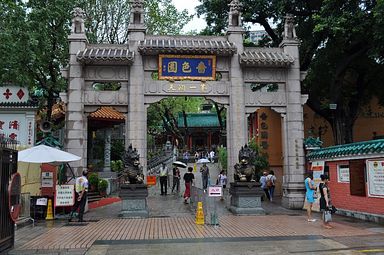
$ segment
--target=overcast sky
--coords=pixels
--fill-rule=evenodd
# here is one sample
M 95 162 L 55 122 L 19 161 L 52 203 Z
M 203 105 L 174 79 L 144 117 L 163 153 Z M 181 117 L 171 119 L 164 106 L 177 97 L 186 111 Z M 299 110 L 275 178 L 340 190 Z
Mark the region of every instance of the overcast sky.
M 172 0 L 172 1 L 175 6 L 179 11 L 185 9 L 187 9 L 190 14 L 196 14 L 195 7 L 201 3 L 197 0 Z M 197 30 L 197 32 L 199 32 L 203 29 L 205 28 L 206 24 L 205 20 L 202 18 L 197 18 L 197 16 L 195 16 L 192 21 L 189 22 L 183 29 L 185 32 L 193 30 Z
M 190 14 L 196 14 L 196 12 L 195 7 L 201 3 L 197 0 L 172 0 L 172 1 L 176 8 L 180 11 L 184 9 L 187 9 Z M 205 18 L 199 18 L 195 15 L 192 21 L 191 21 L 184 27 L 183 31 L 186 32 L 193 30 L 197 30 L 197 32 L 199 32 L 206 27 L 206 23 L 204 19 Z M 250 30 L 265 30 L 259 25 L 252 25 Z

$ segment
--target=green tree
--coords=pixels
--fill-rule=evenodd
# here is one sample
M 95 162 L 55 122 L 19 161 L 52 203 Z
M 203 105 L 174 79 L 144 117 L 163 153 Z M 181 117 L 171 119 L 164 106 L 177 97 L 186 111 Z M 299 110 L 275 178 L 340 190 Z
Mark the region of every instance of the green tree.
M 128 42 L 128 28 L 130 17 L 130 0 L 81 0 L 78 5 L 87 13 L 86 26 L 88 29 L 87 36 L 90 42 L 95 43 L 100 43 L 123 44 Z M 146 12 L 145 21 L 147 28 L 147 34 L 152 34 L 156 35 L 163 34 L 169 34 L 173 35 L 180 34 L 183 27 L 191 20 L 193 16 L 188 14 L 187 10 L 178 11 L 172 3 L 172 0 L 146 0 L 144 3 Z
M 293 1 L 275 0 L 243 0 L 243 21 L 262 25 L 270 37 L 269 45 L 276 46 L 280 43 L 284 18 L 287 13 L 295 14 L 297 25 L 297 34 L 301 42 L 300 51 L 301 70 L 308 71 L 308 76 L 303 85 L 303 92 L 309 94 L 308 106 L 318 114 L 325 118 L 332 125 L 335 143 L 340 144 L 352 142 L 353 136 L 353 125 L 362 108 L 375 94 L 383 104 L 384 99 L 384 93 L 381 88 L 383 69 L 382 61 L 384 40 L 383 32 L 384 22 L 383 16 L 384 12 L 383 1 L 366 0 L 297 0 Z M 198 15 L 206 14 L 209 29 L 205 29 L 205 33 L 219 34 L 223 32 L 227 25 L 228 3 L 231 1 L 205 0 L 200 0 L 201 4 L 198 7 Z M 338 104 L 336 110 L 332 110 L 328 107 L 330 103 Z M 274 23 L 275 29 L 271 28 L 270 22 Z
M 184 142 L 184 138 L 179 129 L 177 119 L 179 113 L 183 113 L 185 123 L 184 124 L 188 134 L 188 123 L 186 123 L 186 117 L 187 113 L 199 112 L 200 108 L 200 105 L 204 102 L 204 98 L 196 97 L 169 97 L 158 102 L 150 105 L 148 109 L 147 122 L 148 130 L 151 135 L 159 135 L 164 132 L 178 138 L 178 140 L 183 144 Z

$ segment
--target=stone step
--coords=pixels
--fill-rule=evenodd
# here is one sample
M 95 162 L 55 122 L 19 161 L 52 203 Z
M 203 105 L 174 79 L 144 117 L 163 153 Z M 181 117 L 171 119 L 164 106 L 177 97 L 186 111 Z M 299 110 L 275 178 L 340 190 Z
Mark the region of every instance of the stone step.
M 91 202 L 98 201 L 102 198 L 99 193 L 100 192 L 88 192 L 88 202 Z

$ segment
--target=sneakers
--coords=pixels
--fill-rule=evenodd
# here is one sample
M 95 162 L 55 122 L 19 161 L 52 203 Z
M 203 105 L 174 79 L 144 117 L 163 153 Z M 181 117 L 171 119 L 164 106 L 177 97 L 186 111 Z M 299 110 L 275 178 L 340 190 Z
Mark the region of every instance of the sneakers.
M 316 219 L 309 219 L 306 221 L 311 222 L 316 222 Z

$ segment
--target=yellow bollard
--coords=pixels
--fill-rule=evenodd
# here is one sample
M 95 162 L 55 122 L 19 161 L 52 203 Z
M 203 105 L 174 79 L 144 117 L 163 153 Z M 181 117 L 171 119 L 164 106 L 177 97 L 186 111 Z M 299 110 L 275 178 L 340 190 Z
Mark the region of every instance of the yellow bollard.
M 195 162 L 193 166 L 193 171 L 196 172 L 197 172 L 197 166 Z
M 204 225 L 204 215 L 203 206 L 202 202 L 198 202 L 196 216 L 196 224 L 199 225 Z
M 48 201 L 47 211 L 47 215 L 45 219 L 48 220 L 54 220 L 53 216 L 52 201 L 50 198 Z

